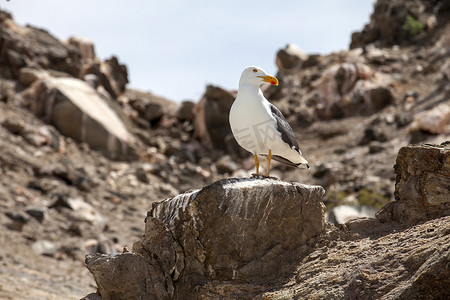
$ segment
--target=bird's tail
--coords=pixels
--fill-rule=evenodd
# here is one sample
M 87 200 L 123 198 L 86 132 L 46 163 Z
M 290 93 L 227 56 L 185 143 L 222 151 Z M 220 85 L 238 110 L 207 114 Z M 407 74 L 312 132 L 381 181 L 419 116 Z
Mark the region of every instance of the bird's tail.
M 310 169 L 310 167 L 305 159 L 305 163 L 294 163 L 287 159 L 277 155 L 272 155 L 272 159 L 276 160 L 277 161 L 290 166 L 299 168 Z

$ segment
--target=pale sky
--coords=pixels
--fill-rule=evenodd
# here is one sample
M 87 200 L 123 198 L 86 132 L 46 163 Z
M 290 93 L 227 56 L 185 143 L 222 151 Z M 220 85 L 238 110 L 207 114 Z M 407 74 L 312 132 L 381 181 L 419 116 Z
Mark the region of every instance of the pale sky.
M 102 59 L 115 55 L 128 67 L 130 87 L 154 93 L 176 101 L 189 100 L 198 101 L 209 83 L 228 89 L 236 89 L 242 69 L 255 64 L 274 76 L 276 72 L 275 59 L 276 52 L 288 43 L 296 44 L 307 53 L 326 54 L 348 48 L 352 31 L 360 31 L 369 20 L 374 0 L 301 0 L 271 1 L 219 0 L 215 1 L 135 0 L 120 1 L 116 0 L 0 0 L 0 7 L 11 12 L 16 22 L 23 25 L 28 24 L 45 29 L 63 41 L 72 36 L 88 37 L 94 42 L 97 55 Z

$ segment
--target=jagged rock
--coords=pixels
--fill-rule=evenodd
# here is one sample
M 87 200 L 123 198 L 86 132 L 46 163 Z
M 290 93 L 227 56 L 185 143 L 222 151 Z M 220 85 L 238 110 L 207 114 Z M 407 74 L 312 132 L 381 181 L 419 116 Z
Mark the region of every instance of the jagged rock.
M 112 88 L 113 92 L 112 96 L 115 98 L 120 95 L 125 91 L 126 85 L 129 81 L 128 80 L 128 73 L 127 69 L 125 65 L 119 63 L 118 59 L 115 55 L 110 58 L 102 62 L 100 68 L 102 72 L 108 79 Z
M 228 118 L 230 109 L 235 98 L 233 94 L 219 87 L 208 85 L 205 92 L 199 102 L 194 107 L 194 113 L 195 117 L 194 124 L 194 130 L 195 136 L 199 138 L 206 147 L 215 148 L 226 149 L 225 139 L 228 134 L 231 134 L 231 130 Z
M 213 282 L 231 282 L 235 284 L 260 285 L 281 281 L 284 273 L 291 269 L 293 261 L 298 261 L 310 251 L 306 243 L 324 229 L 324 205 L 320 202 L 324 194 L 323 188 L 269 179 L 263 179 L 227 179 L 216 182 L 199 190 L 195 190 L 154 204 L 146 219 L 146 229 L 143 238 L 133 246 L 133 252 L 109 256 L 87 256 L 86 265 L 93 275 L 98 285 L 100 294 L 106 299 L 113 294 L 120 295 L 120 299 L 142 299 L 143 295 L 151 299 L 169 299 L 174 298 L 193 299 L 205 297 L 197 292 L 201 286 L 206 287 Z M 151 286 L 145 282 L 152 282 Z
M 97 56 L 96 56 L 93 42 L 88 38 L 84 37 L 80 37 L 72 36 L 67 40 L 67 44 L 73 45 L 73 46 L 77 47 L 80 53 L 82 59 L 86 61 L 95 60 L 97 59 Z
M 129 132 L 126 126 L 111 107 L 97 94 L 95 90 L 86 83 L 78 79 L 70 78 L 49 78 L 45 80 L 37 82 L 30 88 L 29 93 L 32 105 L 32 111 L 54 125 L 63 135 L 70 137 L 81 142 L 86 142 L 94 149 L 102 151 L 106 155 L 115 159 L 135 159 L 137 155 L 134 149 L 135 145 L 135 139 Z
M 8 77 L 18 78 L 19 74 L 19 69 L 25 66 L 57 70 L 76 76 L 80 73 L 80 52 L 74 47 L 63 43 L 44 30 L 29 26 L 23 27 L 14 22 L 10 16 L 1 20 L 0 33 L 2 44 L 6 46 L 4 51 L 0 52 L 0 65 L 6 65 L 11 72 Z
M 362 32 L 356 32 L 352 34 L 350 48 L 362 47 L 371 43 L 375 43 L 381 47 L 403 43 L 409 41 L 416 35 L 420 33 L 406 26 L 408 18 L 412 17 L 418 26 L 422 26 L 422 30 L 428 30 L 434 28 L 436 21 L 436 17 L 440 12 L 444 13 L 447 5 L 445 1 L 436 1 L 432 3 L 418 0 L 413 1 L 399 0 L 377 0 L 374 5 L 374 10 L 371 16 L 369 24 L 365 25 Z
M 296 45 L 289 44 L 284 48 L 279 50 L 276 55 L 276 64 L 279 71 L 283 71 L 291 69 L 295 67 L 301 67 L 301 65 L 304 61 L 308 60 L 308 55 Z
M 395 201 L 388 204 L 379 211 L 376 216 L 380 221 L 385 222 L 394 221 L 404 225 L 410 226 L 429 219 L 450 215 L 450 146 L 448 142 L 441 145 L 413 145 L 401 148 L 398 155 L 395 167 L 395 171 L 397 175 L 395 188 Z
M 126 85 L 128 82 L 128 73 L 127 69 L 125 65 L 119 63 L 117 57 L 113 56 L 111 58 L 106 60 L 102 62 L 98 62 L 97 60 L 93 60 L 88 63 L 84 65 L 79 75 L 80 78 L 84 78 L 90 74 L 97 76 L 99 84 L 107 91 L 112 98 L 116 98 L 125 92 Z

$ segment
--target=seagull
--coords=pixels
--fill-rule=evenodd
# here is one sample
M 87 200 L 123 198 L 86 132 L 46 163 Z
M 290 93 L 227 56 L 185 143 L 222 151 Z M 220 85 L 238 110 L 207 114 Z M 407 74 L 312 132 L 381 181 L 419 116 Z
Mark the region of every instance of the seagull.
M 272 159 L 293 167 L 304 168 L 309 168 L 307 160 L 303 157 L 294 133 L 292 129 L 279 109 L 269 102 L 264 96 L 260 88 L 262 84 L 268 83 L 272 85 L 278 86 L 278 79 L 269 75 L 261 68 L 255 66 L 251 66 L 244 69 L 240 78 L 237 96 L 230 110 L 229 119 L 231 130 L 238 144 L 247 151 L 253 154 L 257 173 L 253 176 L 262 176 L 259 172 L 259 162 L 258 155 L 265 156 L 267 160 L 267 165 L 265 177 L 269 177 L 270 165 Z

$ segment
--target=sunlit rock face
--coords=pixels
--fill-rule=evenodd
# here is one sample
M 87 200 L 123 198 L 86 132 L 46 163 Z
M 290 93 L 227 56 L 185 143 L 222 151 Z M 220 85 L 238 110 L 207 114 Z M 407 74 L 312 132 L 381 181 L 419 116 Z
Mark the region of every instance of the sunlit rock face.
M 63 135 L 70 137 L 78 141 L 87 143 L 92 148 L 101 151 L 111 158 L 124 158 L 133 156 L 134 151 L 133 147 L 135 140 L 115 111 L 108 105 L 106 99 L 102 98 L 100 94 L 85 82 L 81 80 L 73 78 L 59 78 L 49 77 L 33 84 L 28 93 L 33 112 L 55 126 Z
M 209 292 L 198 292 L 198 288 L 214 282 L 230 282 L 234 284 L 259 285 L 267 285 L 284 278 L 283 274 L 292 272 L 291 268 L 311 251 L 308 241 L 322 232 L 325 227 L 323 197 L 324 191 L 323 187 L 284 182 L 279 180 L 248 178 L 244 179 L 224 179 L 197 190 L 193 190 L 154 204 L 146 219 L 145 235 L 133 246 L 133 252 L 144 259 L 145 263 L 151 270 L 148 274 L 148 279 L 154 283 L 155 289 L 149 292 L 148 288 L 136 289 L 154 295 L 158 299 L 183 295 L 182 299 L 194 299 L 198 296 L 206 296 Z M 107 296 L 111 291 L 110 285 L 138 284 L 138 281 L 113 281 L 105 277 L 105 266 L 116 257 L 98 256 L 87 257 L 87 265 L 96 279 L 102 295 Z M 243 288 L 243 294 L 234 296 L 240 299 L 248 292 Z M 133 294 L 136 299 L 141 295 Z M 162 286 L 166 289 L 156 288 Z M 141 264 L 142 268 L 148 268 Z

